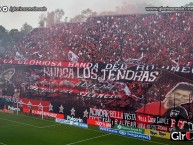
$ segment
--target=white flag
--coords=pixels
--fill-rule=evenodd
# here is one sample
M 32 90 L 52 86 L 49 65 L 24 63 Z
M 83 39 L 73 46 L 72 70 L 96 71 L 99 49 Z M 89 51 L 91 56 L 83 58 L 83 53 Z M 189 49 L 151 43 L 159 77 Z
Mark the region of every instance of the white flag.
M 129 96 L 131 95 L 131 92 L 127 85 L 125 83 L 125 85 L 124 89 L 123 89 L 126 95 Z
M 15 59 L 18 60 L 23 60 L 26 59 L 22 56 L 24 55 L 22 55 L 18 52 L 16 52 Z
M 70 50 L 68 53 L 68 59 L 73 62 L 78 62 L 78 58 L 79 58 L 75 53 Z

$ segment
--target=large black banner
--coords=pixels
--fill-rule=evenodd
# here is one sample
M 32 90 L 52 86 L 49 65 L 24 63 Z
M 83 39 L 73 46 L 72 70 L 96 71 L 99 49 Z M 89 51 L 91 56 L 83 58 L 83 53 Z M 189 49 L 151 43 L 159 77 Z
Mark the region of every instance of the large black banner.
M 40 99 L 58 102 L 66 102 L 72 104 L 78 104 L 78 106 L 83 106 L 87 108 L 93 107 L 106 109 L 117 110 L 128 112 L 138 112 L 152 115 L 167 116 L 173 116 L 180 115 L 186 119 L 190 119 L 192 114 L 192 73 L 192 69 L 187 67 L 157 67 L 153 65 L 139 65 L 128 68 L 124 65 L 116 64 L 90 63 L 86 65 L 79 66 L 69 62 L 68 67 L 56 66 L 50 66 L 22 64 L 0 64 L 0 96 L 5 96 L 22 97 Z M 151 110 L 152 106 L 159 109 Z

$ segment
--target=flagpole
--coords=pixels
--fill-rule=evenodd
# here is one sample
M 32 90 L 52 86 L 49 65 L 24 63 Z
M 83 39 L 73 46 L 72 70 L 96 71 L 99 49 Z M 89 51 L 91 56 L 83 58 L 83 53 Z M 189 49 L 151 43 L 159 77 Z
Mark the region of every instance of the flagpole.
M 44 114 L 43 109 L 43 105 L 41 106 L 42 112 L 42 121 L 43 119 L 43 112 Z M 41 96 L 41 100 L 40 104 L 42 104 L 42 98 Z
M 20 101 L 17 101 L 17 116 L 18 114 L 18 102 Z
M 190 100 L 191 94 L 189 94 L 189 104 L 188 117 L 189 121 L 190 119 L 190 115 L 191 105 Z

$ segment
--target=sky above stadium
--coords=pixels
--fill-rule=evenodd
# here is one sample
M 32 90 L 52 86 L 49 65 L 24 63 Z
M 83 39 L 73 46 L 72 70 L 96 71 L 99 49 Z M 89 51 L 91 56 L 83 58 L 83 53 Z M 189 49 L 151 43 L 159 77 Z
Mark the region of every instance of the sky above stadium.
M 33 27 L 33 28 L 38 27 L 39 16 L 43 13 L 45 13 L 53 11 L 56 9 L 63 9 L 65 13 L 64 17 L 68 16 L 67 17 L 71 18 L 81 13 L 81 11 L 90 8 L 90 9 L 99 13 L 103 11 L 114 11 L 116 7 L 120 7 L 121 6 L 125 3 L 131 4 L 133 5 L 146 3 L 148 4 L 152 4 L 155 6 L 166 6 L 179 7 L 191 2 L 193 0 L 0 0 L 0 7 L 4 6 L 8 6 L 8 8 L 16 6 L 17 7 L 21 6 L 24 7 L 41 7 L 45 6 L 48 10 L 45 12 L 9 12 L 3 13 L 5 12 L 0 12 L 0 25 L 2 25 L 8 30 L 15 28 L 20 29 L 25 22 L 26 22 Z

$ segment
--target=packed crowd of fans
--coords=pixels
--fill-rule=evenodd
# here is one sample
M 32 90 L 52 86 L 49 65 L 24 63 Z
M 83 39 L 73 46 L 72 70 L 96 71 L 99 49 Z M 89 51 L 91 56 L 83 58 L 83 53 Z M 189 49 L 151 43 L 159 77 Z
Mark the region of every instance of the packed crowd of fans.
M 89 17 L 85 22 L 79 23 L 70 23 L 58 24 L 48 28 L 36 28 L 28 34 L 12 48 L 6 52 L 4 58 L 9 59 L 28 59 L 43 60 L 66 61 L 70 61 L 68 55 L 71 50 L 78 59 L 79 62 L 92 62 L 115 63 L 123 63 L 127 64 L 134 63 L 133 59 L 138 60 L 136 63 L 141 64 L 150 64 L 172 66 L 193 66 L 193 19 L 193 13 L 189 12 L 175 12 L 171 13 L 140 14 L 130 15 Z M 132 94 L 130 97 L 115 99 L 107 100 L 87 98 L 85 99 L 80 97 L 74 96 L 74 102 L 78 102 L 84 105 L 94 104 L 98 107 L 104 108 L 105 107 L 115 109 L 136 110 L 137 108 L 136 103 L 143 105 L 144 103 L 158 101 L 158 100 L 162 101 L 169 90 L 171 84 L 175 85 L 177 82 L 185 80 L 174 81 L 171 78 L 167 79 L 163 79 L 162 82 L 154 84 L 150 90 L 149 88 L 152 84 L 139 83 L 135 85 L 135 82 L 131 82 L 127 84 Z M 131 97 L 133 95 L 141 99 L 136 99 Z M 46 93 L 42 96 L 48 96 Z M 146 96 L 149 96 L 147 101 Z
M 25 59 L 50 60 L 63 61 L 69 61 L 67 56 L 69 51 L 70 50 L 79 57 L 78 62 L 85 62 L 124 63 L 130 63 L 130 59 L 136 59 L 141 58 L 143 52 L 143 56 L 139 63 L 144 64 L 171 65 L 185 65 L 192 66 L 193 58 L 192 49 L 193 45 L 192 41 L 193 29 L 192 27 L 193 23 L 192 19 L 193 13 L 189 12 L 175 12 L 173 13 L 164 13 L 146 14 L 126 15 L 108 16 L 90 17 L 85 22 L 79 23 L 72 23 L 58 24 L 48 28 L 36 28 L 27 35 L 11 49 L 6 52 L 5 58 L 15 59 L 15 56 L 21 56 Z

